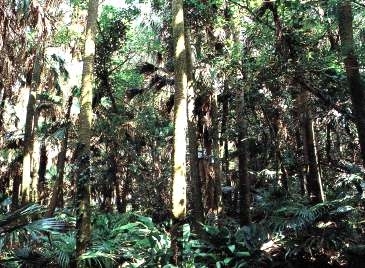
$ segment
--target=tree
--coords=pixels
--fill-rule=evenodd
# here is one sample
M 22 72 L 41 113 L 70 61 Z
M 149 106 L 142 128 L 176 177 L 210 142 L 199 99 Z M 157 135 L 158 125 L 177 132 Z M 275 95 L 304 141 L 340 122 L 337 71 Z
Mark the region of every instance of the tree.
M 54 187 L 52 192 L 52 196 L 49 205 L 48 216 L 52 216 L 58 204 L 62 207 L 63 205 L 63 185 L 65 169 L 66 157 L 69 136 L 70 120 L 70 116 L 73 98 L 72 94 L 67 101 L 65 119 L 65 126 L 64 137 L 61 142 L 61 146 L 57 161 L 57 176 Z
M 190 33 L 186 26 L 185 28 L 186 56 L 188 87 L 187 101 L 188 109 L 188 130 L 189 150 L 190 182 L 192 194 L 191 200 L 193 219 L 193 227 L 197 232 L 201 234 L 201 224 L 204 220 L 204 209 L 202 199 L 202 186 L 201 179 L 199 175 L 199 170 L 198 165 L 199 161 L 198 156 L 198 151 L 196 119 L 194 113 L 194 105 L 195 97 L 194 83 L 193 64 L 191 47 L 190 40 Z
M 363 164 L 365 167 L 365 85 L 359 71 L 359 63 L 355 51 L 355 47 L 353 38 L 352 13 L 351 1 L 341 1 L 338 7 L 338 17 L 342 54 L 344 58 L 345 69 L 347 74 L 347 78 L 352 102 L 353 112 L 358 133 L 360 147 Z
M 84 59 L 82 77 L 82 86 L 80 98 L 79 131 L 78 152 L 78 171 L 76 180 L 77 220 L 76 228 L 77 230 L 76 249 L 76 256 L 80 257 L 86 250 L 90 242 L 91 235 L 90 184 L 91 171 L 90 170 L 90 147 L 92 116 L 92 101 L 93 75 L 95 48 L 96 25 L 98 12 L 98 0 L 89 0 L 88 5 L 87 22 L 85 30 L 85 39 L 83 59 Z M 77 264 L 78 267 L 83 267 L 83 263 L 79 260 Z
M 251 195 L 250 192 L 250 181 L 248 175 L 248 149 L 247 120 L 245 117 L 245 95 L 243 90 L 237 92 L 236 100 L 237 126 L 237 131 L 238 135 L 237 140 L 238 162 L 238 166 L 239 170 L 238 174 L 239 194 L 239 205 L 240 213 L 239 211 L 240 221 L 240 225 L 247 225 L 251 223 L 250 206 Z
M 187 200 L 186 195 L 187 180 L 186 175 L 186 148 L 187 126 L 187 76 L 186 53 L 185 35 L 184 26 L 184 21 L 183 0 L 174 0 L 172 3 L 172 26 L 174 49 L 174 62 L 175 84 L 174 111 L 174 133 L 173 166 L 172 176 L 173 178 L 172 193 L 172 211 L 173 219 L 175 222 L 172 245 L 174 253 L 173 260 L 175 264 L 179 264 L 181 260 L 181 248 L 179 249 L 177 242 L 178 230 L 180 226 L 179 221 L 182 221 L 186 215 Z

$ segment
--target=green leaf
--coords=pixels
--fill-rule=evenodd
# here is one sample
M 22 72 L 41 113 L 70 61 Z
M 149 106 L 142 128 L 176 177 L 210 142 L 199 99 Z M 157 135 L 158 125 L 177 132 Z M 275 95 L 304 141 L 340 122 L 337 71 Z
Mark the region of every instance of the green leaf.
M 232 253 L 235 251 L 236 247 L 235 245 L 229 245 L 228 248 Z
M 241 252 L 237 252 L 234 254 L 238 257 L 250 257 L 251 256 L 249 252 L 248 251 L 245 251 Z
M 228 257 L 224 259 L 223 262 L 225 265 L 229 265 L 230 263 L 233 259 L 232 257 Z
M 133 223 L 129 223 L 125 225 L 121 226 L 118 227 L 113 230 L 113 232 L 118 232 L 122 231 L 129 230 L 129 231 L 134 229 L 141 224 L 137 222 Z

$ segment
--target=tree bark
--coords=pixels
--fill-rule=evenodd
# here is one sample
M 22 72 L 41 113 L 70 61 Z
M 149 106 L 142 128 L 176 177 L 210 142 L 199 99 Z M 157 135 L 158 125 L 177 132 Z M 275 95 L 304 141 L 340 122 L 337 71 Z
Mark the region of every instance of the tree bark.
M 212 162 L 214 173 L 213 182 L 212 180 L 213 186 L 213 208 L 216 212 L 217 215 L 221 204 L 221 182 L 222 172 L 220 156 L 219 132 L 218 106 L 217 95 L 215 91 L 212 96 L 211 110 L 212 122 L 212 140 L 213 138 L 212 147 Z
M 237 93 L 236 100 L 237 132 L 238 134 L 237 146 L 238 154 L 238 166 L 239 170 L 238 174 L 239 194 L 239 207 L 240 209 L 239 214 L 240 222 L 241 226 L 251 224 L 250 205 L 250 183 L 248 173 L 248 153 L 247 138 L 248 140 L 247 131 L 247 121 L 245 118 L 245 111 L 244 92 L 242 91 Z
M 39 164 L 37 173 L 38 177 L 38 181 L 37 190 L 38 188 L 39 201 L 43 204 L 45 200 L 44 201 L 45 195 L 45 190 L 46 180 L 45 176 L 46 172 L 48 159 L 47 154 L 47 149 L 45 141 L 45 138 L 42 138 L 42 139 L 39 146 L 40 147 L 39 160 Z
M 193 65 L 191 51 L 190 38 L 190 34 L 185 27 L 186 53 L 187 74 L 188 82 L 188 104 L 188 130 L 189 148 L 190 184 L 192 192 L 192 201 L 191 199 L 192 212 L 193 228 L 197 233 L 202 234 L 202 225 L 200 224 L 204 222 L 204 209 L 202 199 L 202 192 L 201 190 L 202 186 L 201 179 L 199 175 L 199 169 L 198 165 L 199 161 L 198 156 L 197 128 L 197 122 L 193 112 L 194 110 L 195 93 L 193 85 Z
M 324 193 L 322 187 L 322 183 L 320 174 L 319 169 L 317 151 L 315 142 L 314 125 L 311 114 L 309 104 L 309 93 L 306 89 L 298 96 L 299 113 L 301 116 L 299 121 L 300 121 L 302 131 L 303 143 L 304 166 L 306 175 L 307 189 L 309 196 L 310 200 L 314 203 L 319 203 L 324 201 Z
M 21 186 L 22 200 L 22 204 L 24 204 L 33 201 L 37 201 L 38 197 L 37 187 L 38 181 L 37 182 L 38 177 L 34 171 L 34 132 L 37 126 L 38 117 L 35 109 L 37 92 L 40 84 L 44 58 L 44 41 L 39 48 L 35 49 L 34 59 L 31 62 L 26 75 L 26 87 L 29 91 L 28 96 L 26 120 L 25 124 L 24 135 L 23 162 L 23 170 Z
M 228 135 L 227 131 L 228 121 L 229 105 L 228 98 L 229 90 L 228 85 L 228 81 L 224 81 L 224 90 L 222 96 L 222 111 L 221 128 L 221 132 L 220 145 L 223 146 L 224 153 L 223 154 L 222 169 L 223 173 L 226 178 L 226 184 L 227 186 L 231 186 L 231 181 L 229 178 L 229 160 L 228 139 Z
M 357 128 L 363 165 L 365 166 L 365 85 L 359 71 L 359 65 L 357 57 L 355 53 L 353 35 L 353 27 L 352 23 L 353 19 L 352 12 L 351 1 L 345 0 L 340 3 L 338 8 L 339 30 L 341 42 L 342 54 L 344 58 L 345 69 L 347 74 L 347 78 L 349 86 L 352 103 L 353 111 Z
M 63 187 L 64 169 L 66 160 L 66 156 L 68 144 L 68 140 L 70 123 L 70 116 L 73 98 L 72 94 L 68 99 L 65 118 L 65 130 L 63 139 L 61 145 L 60 151 L 58 155 L 57 164 L 57 172 L 58 176 L 57 176 L 53 190 L 51 199 L 47 216 L 52 216 L 57 206 L 63 207 Z
M 178 266 L 181 264 L 182 258 L 182 245 L 178 241 L 178 237 L 181 236 L 181 222 L 186 216 L 186 207 L 187 203 L 186 194 L 186 189 L 187 185 L 186 178 L 186 148 L 187 126 L 187 79 L 186 56 L 186 50 L 184 33 L 184 23 L 183 0 L 172 0 L 172 25 L 174 49 L 175 70 L 175 88 L 174 111 L 174 134 L 173 169 L 172 173 L 173 177 L 172 194 L 172 216 L 173 214 L 172 240 L 171 244 L 173 252 L 173 263 Z
M 34 200 L 34 190 L 36 190 L 32 188 L 32 179 L 31 174 L 32 164 L 33 142 L 33 123 L 35 100 L 35 92 L 32 90 L 31 81 L 27 81 L 27 86 L 29 91 L 28 98 L 26 120 L 25 124 L 24 137 L 23 162 L 23 169 L 21 185 L 21 203 L 25 204 Z
M 89 0 L 88 5 L 87 25 L 85 31 L 85 39 L 83 59 L 84 59 L 82 78 L 82 86 L 80 100 L 80 110 L 79 119 L 80 123 L 79 130 L 79 141 L 76 150 L 79 150 L 78 161 L 79 168 L 76 180 L 77 221 L 76 222 L 77 235 L 76 240 L 76 256 L 79 257 L 85 252 L 90 243 L 91 229 L 90 191 L 90 147 L 92 116 L 92 98 L 95 45 L 96 26 L 98 11 L 98 0 Z M 83 267 L 84 263 L 80 259 L 77 263 L 77 267 Z

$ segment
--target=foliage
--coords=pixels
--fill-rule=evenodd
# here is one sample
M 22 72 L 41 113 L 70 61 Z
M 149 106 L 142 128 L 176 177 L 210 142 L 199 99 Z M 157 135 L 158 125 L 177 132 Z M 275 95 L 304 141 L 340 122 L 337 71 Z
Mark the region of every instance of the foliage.
M 52 256 L 47 253 L 49 252 L 41 250 L 44 243 L 51 243 L 51 235 L 59 235 L 66 227 L 65 222 L 61 221 L 56 218 L 45 218 L 41 216 L 45 209 L 41 206 L 36 204 L 29 204 L 12 212 L 4 211 L 0 214 L 0 245 L 1 259 L 0 263 L 8 267 L 12 267 L 12 265 L 17 263 L 27 265 L 44 264 L 52 260 Z M 2 207 L 5 205 L 9 205 L 8 197 L 1 202 Z
M 127 213 L 125 214 L 98 214 L 94 216 L 92 223 L 93 223 L 92 244 L 89 250 L 84 254 L 80 258 L 91 266 L 98 265 L 101 267 L 113 267 L 113 265 L 122 264 L 126 267 L 134 267 L 138 266 L 149 267 L 155 267 L 158 265 L 163 265 L 168 263 L 170 256 L 170 240 L 168 234 L 162 230 L 159 230 L 153 223 L 151 218 L 133 213 Z
M 244 226 L 240 228 L 238 224 L 229 224 L 227 220 L 225 223 L 223 219 L 218 226 L 212 225 L 204 225 L 204 232 L 203 239 L 198 239 L 192 235 L 189 238 L 184 246 L 184 252 L 187 263 L 194 261 L 193 262 L 194 267 L 210 267 L 214 265 L 217 267 L 259 267 L 263 266 L 271 260 L 260 248 L 268 239 L 268 233 L 260 225 L 254 224 L 248 226 Z
M 364 227 L 362 220 L 364 213 L 363 207 L 360 204 L 364 201 L 356 193 L 353 195 L 339 196 L 339 198 L 312 205 L 305 199 L 299 196 L 285 196 L 278 194 L 277 190 L 271 190 L 263 194 L 263 199 L 259 204 L 256 213 L 265 215 L 265 219 L 261 222 L 270 230 L 273 230 L 271 235 L 275 241 L 285 249 L 285 259 L 294 263 L 303 262 L 312 262 L 319 262 L 325 260 L 333 265 L 339 265 L 345 261 L 347 248 L 364 242 L 361 236 L 362 230 Z
M 201 234 L 193 234 L 188 224 L 183 225 L 183 260 L 186 267 L 238 267 L 351 265 L 365 256 L 364 191 L 364 173 L 359 154 L 359 141 L 345 72 L 342 61 L 337 12 L 340 1 L 285 1 L 189 0 L 184 2 L 186 26 L 193 51 L 194 94 L 206 97 L 197 120 L 199 149 L 208 153 L 219 135 L 223 168 L 221 185 L 226 184 L 233 194 L 229 197 L 233 219 L 227 216 L 228 210 L 213 216 L 214 220 L 205 225 Z M 174 86 L 171 35 L 170 2 L 162 0 L 146 1 L 127 0 L 121 8 L 103 4 L 98 21 L 96 48 L 91 171 L 93 179 L 91 183 L 93 208 L 92 243 L 86 253 L 79 257 L 88 267 L 171 267 L 169 216 L 173 120 L 170 112 L 173 104 Z M 0 41 L 0 133 L 0 190 L 16 196 L 19 191 L 15 186 L 21 179 L 24 142 L 24 115 L 29 84 L 33 91 L 37 91 L 32 139 L 41 141 L 47 152 L 43 158 L 46 174 L 39 186 L 43 204 L 49 202 L 49 194 L 60 171 L 56 164 L 61 142 L 68 141 L 62 201 L 55 218 L 44 218 L 44 207 L 31 203 L 14 211 L 9 195 L 0 196 L 0 264 L 7 267 L 24 266 L 50 266 L 73 267 L 76 261 L 75 248 L 76 242 L 74 210 L 75 174 L 72 167 L 76 166 L 77 115 L 74 110 L 66 120 L 60 110 L 74 85 L 75 107 L 81 90 L 67 57 L 77 62 L 83 38 L 84 16 L 87 0 L 72 0 L 71 2 L 47 1 L 42 5 L 35 1 L 4 2 L 0 15 L 1 36 Z M 238 116 L 235 107 L 242 90 L 248 127 L 248 166 L 251 183 L 251 201 L 252 225 L 240 227 L 234 218 L 239 208 L 239 181 L 230 174 L 236 174 Z M 364 65 L 365 56 L 364 5 L 361 1 L 350 1 L 353 9 L 354 50 L 360 66 Z M 326 196 L 326 202 L 315 204 L 310 202 L 304 187 L 308 177 L 308 162 L 316 160 Z M 306 112 L 310 115 L 316 157 L 307 155 L 304 140 L 308 137 L 301 118 Z M 215 179 L 211 165 L 200 165 L 205 159 L 198 159 L 199 177 Z M 37 56 L 42 56 L 43 66 L 39 87 L 36 82 Z M 305 113 L 298 109 L 302 92 L 309 93 Z M 210 199 L 207 181 L 202 181 L 203 201 Z M 218 101 L 214 117 L 211 103 L 216 96 Z M 34 180 L 39 173 L 36 169 L 40 159 L 34 159 Z M 128 204 L 133 211 L 143 211 L 142 215 L 136 212 L 124 213 Z M 36 141 L 32 146 L 35 158 L 39 149 Z M 285 176 L 288 187 L 279 184 Z M 43 56 L 37 46 L 46 48 Z M 155 222 L 145 215 L 150 213 Z M 359 75 L 364 79 L 362 68 Z

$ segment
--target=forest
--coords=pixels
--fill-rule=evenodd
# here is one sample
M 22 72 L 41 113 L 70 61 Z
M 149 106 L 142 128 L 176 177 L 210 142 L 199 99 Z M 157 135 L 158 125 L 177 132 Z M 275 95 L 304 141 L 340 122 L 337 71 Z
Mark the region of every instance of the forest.
M 234 268 L 365 267 L 365 2 L 361 0 L 70 0 L 0 0 L 0 268 L 25 267 L 100 267 L 104 268 L 125 267 L 201 267 Z

